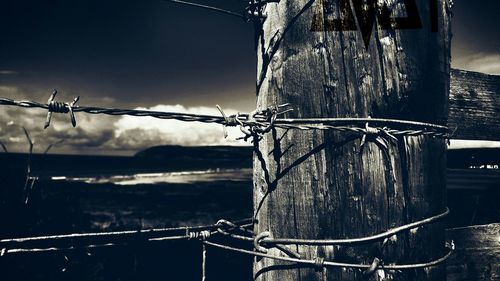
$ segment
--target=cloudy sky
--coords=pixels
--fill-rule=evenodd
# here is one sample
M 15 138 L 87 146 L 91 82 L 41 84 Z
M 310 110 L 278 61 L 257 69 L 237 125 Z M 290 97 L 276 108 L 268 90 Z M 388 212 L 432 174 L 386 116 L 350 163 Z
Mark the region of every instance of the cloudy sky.
M 236 18 L 156 0 L 133 1 L 129 0 L 85 0 L 75 1 L 55 0 L 37 1 L 1 0 L 0 8 L 0 97 L 46 101 L 53 87 L 60 91 L 59 100 L 69 100 L 78 95 L 82 96 L 80 104 L 127 108 L 138 107 L 155 110 L 186 111 L 210 114 L 219 114 L 214 106 L 217 102 L 230 113 L 250 111 L 255 104 L 255 66 L 256 56 L 253 46 L 253 27 Z M 83 114 L 76 114 L 79 125 L 76 129 L 70 128 L 69 117 L 56 115 L 52 126 L 45 131 L 41 130 L 46 112 L 2 107 L 0 111 L 0 139 L 10 151 L 26 151 L 27 146 L 20 126 L 26 126 L 35 140 L 35 150 L 41 152 L 51 143 L 63 139 L 67 140 L 53 149 L 54 153 L 129 154 L 149 146 L 167 144 L 201 145 L 218 144 L 239 144 L 230 138 L 224 141 L 221 127 L 171 121 L 155 121 L 145 118 L 91 116 Z M 453 67 L 500 75 L 500 21 L 497 13 L 500 9 L 500 0 L 455 0 L 453 27 L 454 32 L 452 53 Z M 237 11 L 242 9 L 244 0 L 197 0 L 201 2 Z

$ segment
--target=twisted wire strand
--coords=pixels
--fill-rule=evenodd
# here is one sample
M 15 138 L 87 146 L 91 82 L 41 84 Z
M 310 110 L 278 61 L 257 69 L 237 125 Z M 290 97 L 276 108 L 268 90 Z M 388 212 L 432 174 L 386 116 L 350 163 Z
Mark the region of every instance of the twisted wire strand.
M 127 243 L 112 242 L 108 243 L 100 244 L 75 245 L 64 247 L 48 247 L 42 248 L 44 247 L 22 248 L 2 248 L 0 255 L 1 256 L 8 254 L 36 253 L 56 252 L 76 250 L 83 249 L 89 249 L 104 248 L 122 246 Z M 191 239 L 190 236 L 182 235 L 172 236 L 155 238 L 145 239 L 146 242 L 170 241 L 181 240 L 187 240 Z
M 78 247 L 79 246 L 60 247 L 38 248 L 17 248 L 13 249 L 3 248 L 0 253 L 0 257 L 8 254 L 12 254 L 35 253 L 40 253 L 55 252 L 68 251 L 82 249 L 94 249 L 108 247 L 118 246 L 122 246 L 121 244 L 113 243 L 108 243 L 104 244 L 97 244 L 89 245 Z
M 290 257 L 278 256 L 270 254 L 254 251 L 238 248 L 221 244 L 208 241 L 203 241 L 204 244 L 215 247 L 231 251 L 237 252 L 254 256 L 272 259 L 281 261 L 313 266 L 318 266 L 318 261 L 306 259 Z M 432 261 L 422 263 L 406 264 L 394 264 L 384 265 L 383 268 L 389 270 L 399 270 L 420 269 L 429 267 L 437 265 L 443 262 L 450 257 L 453 251 L 451 248 L 448 248 L 449 251 L 443 256 L 439 258 Z M 330 261 L 323 260 L 319 266 L 324 267 L 339 267 L 359 269 L 370 269 L 371 264 L 344 263 L 340 262 Z
M 221 116 L 172 112 L 155 111 L 131 109 L 107 108 L 83 106 L 72 106 L 72 112 L 82 112 L 90 114 L 102 114 L 116 116 L 126 115 L 140 117 L 151 117 L 161 119 L 170 119 L 188 122 L 196 122 L 220 124 L 226 126 L 263 127 L 267 127 L 272 126 L 283 129 L 314 130 L 334 130 L 342 132 L 353 132 L 361 134 L 365 134 L 366 130 L 363 126 L 367 123 L 369 123 L 379 130 L 383 130 L 391 135 L 400 136 L 413 136 L 422 135 L 440 137 L 448 137 L 448 128 L 445 126 L 434 124 L 414 121 L 377 118 L 301 118 L 297 119 L 285 118 L 274 118 L 271 125 L 270 117 L 261 113 L 257 113 L 252 115 L 246 114 L 242 114 L 232 115 L 228 117 Z M 4 98 L 0 98 L 0 105 L 6 105 L 27 108 L 41 108 L 49 111 L 55 107 L 52 105 L 25 100 L 20 101 Z M 59 112 L 65 112 L 62 108 Z M 389 129 L 387 126 L 395 127 Z
M 215 224 L 205 226 L 165 228 L 141 230 L 118 231 L 110 232 L 84 233 L 79 233 L 18 238 L 2 239 L 0 242 L 1 255 L 13 253 L 40 252 L 60 251 L 85 248 L 98 248 L 112 246 L 117 246 L 125 244 L 124 240 L 133 241 L 134 238 L 140 238 L 148 242 L 177 240 L 206 239 L 212 234 L 219 233 L 219 229 L 226 231 L 233 228 L 232 226 L 223 226 Z M 82 243 L 82 245 L 72 245 L 68 246 L 64 245 L 59 247 L 51 245 L 42 248 L 39 243 L 50 243 L 65 243 L 75 244 Z M 246 219 L 234 222 L 235 225 L 247 226 L 252 219 Z M 98 243 L 91 243 L 87 239 L 94 240 L 103 239 Z M 124 241 L 116 242 L 122 238 Z
M 0 248 L 8 244 L 18 244 L 34 242 L 53 241 L 69 239 L 81 238 L 92 238 L 96 237 L 103 238 L 107 237 L 116 238 L 128 236 L 139 235 L 144 235 L 149 234 L 153 236 L 157 235 L 161 235 L 165 234 L 169 232 L 177 231 L 189 229 L 190 230 L 202 230 L 210 228 L 213 228 L 213 226 L 201 226 L 197 227 L 188 227 L 166 228 L 155 229 L 139 230 L 116 231 L 110 232 L 82 233 L 77 233 L 57 235 L 53 235 L 33 237 L 14 238 L 8 239 L 4 239 L 0 240 Z
M 298 256 L 294 255 L 288 257 L 278 256 L 260 252 L 247 250 L 211 242 L 206 240 L 212 234 L 218 233 L 239 239 L 226 230 L 222 230 L 223 225 L 218 223 L 213 225 L 193 227 L 184 227 L 157 229 L 134 231 L 122 231 L 102 233 L 87 233 L 45 236 L 8 239 L 4 239 L 0 240 L 1 256 L 8 254 L 21 253 L 31 253 L 61 251 L 80 249 L 84 248 L 88 249 L 123 245 L 115 242 L 108 243 L 74 246 L 61 247 L 31 248 L 8 248 L 8 246 L 18 246 L 19 243 L 49 241 L 55 241 L 63 239 L 70 239 L 73 243 L 75 238 L 104 237 L 114 237 L 133 234 L 143 234 L 157 233 L 166 234 L 167 231 L 185 231 L 185 235 L 176 235 L 156 237 L 145 237 L 147 242 L 200 239 L 206 245 L 260 257 L 319 267 L 344 267 L 362 269 L 368 269 L 373 265 L 365 264 L 345 263 L 321 260 L 321 264 L 318 264 L 318 259 L 311 260 L 303 259 Z M 423 263 L 407 264 L 392 264 L 383 266 L 384 269 L 393 270 L 413 269 L 424 268 L 436 265 L 446 260 L 452 253 L 451 247 L 449 252 L 442 257 L 432 261 Z M 429 223 L 449 211 L 446 212 L 437 216 L 398 228 L 387 232 L 394 232 L 397 230 L 413 228 L 424 223 Z M 241 224 L 232 223 L 226 224 L 229 229 L 240 229 L 251 225 L 251 223 Z M 241 222 L 251 221 L 248 219 Z M 246 236 L 244 240 L 248 240 Z
M 254 240 L 254 238 L 249 236 L 240 235 L 232 233 L 229 232 L 221 229 L 218 229 L 218 233 L 219 233 L 226 236 L 231 237 L 231 238 L 246 241 L 253 242 Z

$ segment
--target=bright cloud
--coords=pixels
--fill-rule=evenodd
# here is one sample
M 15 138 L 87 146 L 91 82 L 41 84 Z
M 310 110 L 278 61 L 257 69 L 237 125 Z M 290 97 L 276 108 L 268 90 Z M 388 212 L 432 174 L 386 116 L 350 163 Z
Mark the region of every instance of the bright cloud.
M 197 122 L 185 122 L 174 120 L 161 120 L 148 117 L 141 117 L 123 116 L 115 124 L 115 145 L 132 149 L 147 146 L 163 144 L 192 146 L 197 145 L 241 145 L 245 142 L 234 140 L 242 135 L 241 131 L 237 128 L 227 128 L 228 138 L 224 139 L 222 125 Z M 221 115 L 216 108 L 204 107 L 185 107 L 181 105 L 158 105 L 148 109 L 142 108 L 137 108 L 143 110 L 161 111 L 168 112 L 184 112 L 196 114 L 213 115 Z M 235 114 L 236 110 L 225 110 L 227 114 Z
M 98 154 L 129 154 L 151 146 L 164 145 L 183 145 L 187 146 L 208 145 L 245 145 L 245 142 L 235 139 L 243 135 L 238 128 L 227 128 L 228 137 L 224 138 L 222 125 L 157 119 L 150 117 L 112 116 L 76 113 L 77 127 L 72 127 L 68 115 L 58 114 L 53 114 L 51 125 L 44 131 L 43 126 L 47 112 L 40 109 L 29 109 L 5 106 L 0 109 L 0 142 L 4 143 L 11 152 L 27 152 L 28 144 L 21 127 L 26 128 L 35 144 L 35 152 L 42 152 L 51 144 L 64 140 L 64 142 L 53 147 L 53 152 L 63 153 Z M 137 108 L 143 110 L 178 112 L 220 116 L 220 114 L 216 108 L 204 107 L 185 107 L 181 105 L 159 105 L 149 108 Z M 24 96 L 23 91 L 15 87 L 0 86 L 0 96 L 20 99 Z M 226 114 L 235 114 L 236 110 L 226 109 Z
M 500 75 L 500 54 L 491 54 L 480 53 L 472 55 L 457 58 L 453 58 L 453 67 L 466 70 L 480 72 L 495 75 Z
M 17 71 L 9 70 L 0 70 L 0 75 L 17 75 L 18 73 Z

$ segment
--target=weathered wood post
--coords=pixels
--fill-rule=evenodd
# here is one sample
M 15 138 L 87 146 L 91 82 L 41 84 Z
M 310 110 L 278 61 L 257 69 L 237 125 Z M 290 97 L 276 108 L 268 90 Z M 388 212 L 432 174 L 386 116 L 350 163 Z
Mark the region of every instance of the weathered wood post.
M 278 3 L 268 3 L 264 11 L 266 17 L 258 46 L 257 107 L 261 109 L 278 104 L 291 103 L 295 111 L 286 114 L 286 118 L 355 117 L 389 118 L 446 124 L 450 68 L 450 4 L 448 0 L 413 1 L 319 0 L 282 0 Z M 445 139 L 428 136 L 400 137 L 397 144 L 391 144 L 386 152 L 371 141 L 361 151 L 359 138 L 345 142 L 352 134 L 328 131 L 272 129 L 256 146 L 254 157 L 254 210 L 257 221 L 255 233 L 269 231 L 272 238 L 301 238 L 306 239 L 351 238 L 370 235 L 441 213 L 445 208 Z M 358 247 L 320 246 L 287 246 L 303 258 L 312 259 L 319 257 L 329 260 L 371 264 L 375 256 L 387 263 L 405 264 L 430 261 L 444 255 L 444 227 L 438 222 L 393 237 L 386 243 L 372 243 Z M 383 280 L 382 274 L 389 280 L 445 280 L 445 265 L 416 270 L 377 272 L 367 277 L 359 270 L 336 268 L 321 269 L 294 265 L 265 258 L 256 258 L 254 265 L 254 279 L 259 280 L 368 280 Z M 284 256 L 283 252 L 271 247 L 268 253 Z

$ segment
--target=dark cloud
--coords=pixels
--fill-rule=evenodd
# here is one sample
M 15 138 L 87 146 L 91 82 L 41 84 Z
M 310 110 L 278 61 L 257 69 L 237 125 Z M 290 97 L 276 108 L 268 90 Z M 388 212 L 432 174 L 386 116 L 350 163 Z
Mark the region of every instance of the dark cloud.
M 53 87 L 71 95 L 82 95 L 87 102 L 96 98 L 107 97 L 114 99 L 114 106 L 153 106 L 159 104 L 183 104 L 187 106 L 212 106 L 215 101 L 243 111 L 251 110 L 255 103 L 255 56 L 252 25 L 235 18 L 208 11 L 157 0 L 138 1 L 124 0 L 107 0 L 67 1 L 61 0 L 41 1 L 29 0 L 25 1 L 8 0 L 0 2 L 0 69 L 20 75 L 0 75 L 0 84 L 8 84 L 45 90 L 47 95 Z M 454 66 L 463 67 L 459 58 L 479 53 L 494 54 L 500 51 L 500 32 L 497 13 L 500 9 L 500 0 L 456 0 L 454 6 L 453 29 L 454 33 L 453 48 Z M 201 3 L 217 6 L 241 12 L 246 2 L 235 0 L 196 0 Z
M 126 108 L 183 105 L 182 109 L 211 111 L 216 103 L 244 112 L 251 111 L 255 104 L 255 85 L 256 59 L 252 25 L 235 18 L 203 10 L 174 4 L 159 0 L 134 1 L 128 0 L 106 0 L 69 1 L 63 0 L 37 1 L 0 0 L 0 96 L 17 99 L 31 99 L 45 103 L 53 87 L 60 91 L 59 100 L 69 101 L 78 95 L 82 96 L 80 104 Z M 220 126 L 192 128 L 185 124 L 182 130 L 175 124 L 156 120 L 144 123 L 127 118 L 78 115 L 79 128 L 71 129 L 67 116 L 56 115 L 53 126 L 45 132 L 41 130 L 45 116 L 44 111 L 1 108 L 0 113 L 1 140 L 17 150 L 26 149 L 19 126 L 26 126 L 37 141 L 39 149 L 60 139 L 68 140 L 53 150 L 57 152 L 90 153 L 112 153 L 135 150 L 158 144 L 184 144 L 188 145 L 226 143 L 221 139 Z M 497 14 L 500 9 L 500 0 L 455 0 L 453 22 L 453 67 L 498 74 L 500 47 L 500 31 Z M 232 0 L 195 0 L 200 3 L 217 6 L 236 11 L 242 10 L 246 1 Z M 159 127 L 148 127 L 148 123 L 156 123 Z M 6 126 L 12 120 L 16 125 Z
M 241 110 L 246 110 L 254 97 L 255 57 L 252 26 L 239 19 L 157 0 L 141 1 L 114 0 L 106 1 L 93 0 L 85 1 L 55 1 L 2 1 L 0 5 L 0 32 L 2 39 L 0 46 L 0 69 L 12 69 L 23 73 L 7 81 L 14 84 L 29 84 L 40 89 L 57 88 L 73 95 L 114 98 L 117 106 L 122 106 L 168 104 L 203 105 L 214 101 L 236 105 Z M 237 10 L 244 8 L 244 1 L 205 1 L 205 3 Z
M 455 58 L 465 55 L 480 53 L 500 53 L 500 33 L 498 12 L 500 11 L 500 1 L 496 0 L 483 0 L 479 1 L 471 0 L 455 0 L 454 3 L 452 24 L 453 34 L 453 46 L 452 51 Z

